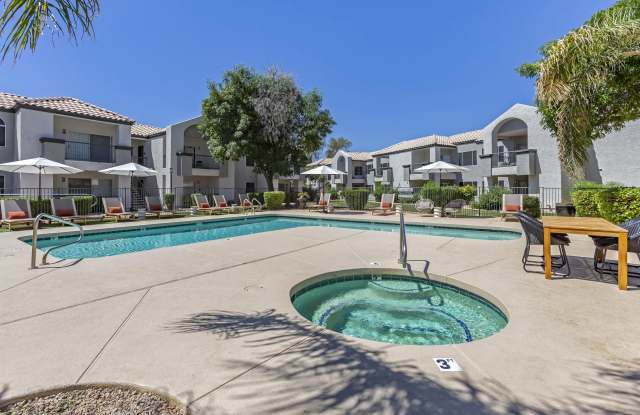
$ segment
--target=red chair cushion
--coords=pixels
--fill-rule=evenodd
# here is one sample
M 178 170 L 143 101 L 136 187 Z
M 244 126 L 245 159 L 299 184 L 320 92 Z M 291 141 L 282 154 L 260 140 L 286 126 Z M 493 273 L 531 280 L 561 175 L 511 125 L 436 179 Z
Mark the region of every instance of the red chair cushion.
M 7 214 L 7 218 L 11 220 L 14 219 L 23 219 L 27 217 L 27 215 L 25 212 L 21 211 L 8 211 Z
M 319 202 L 319 205 L 322 206 L 327 205 L 327 201 L 323 199 L 322 198 Z
M 161 211 L 162 209 L 162 205 L 160 204 L 150 204 L 149 206 L 151 211 Z
M 506 204 L 505 209 L 505 211 L 510 212 L 516 212 L 520 211 L 520 206 L 517 204 Z
M 382 203 L 381 206 L 384 209 L 388 209 L 392 207 L 391 203 Z
M 250 201 L 246 200 L 243 203 L 244 207 L 252 207 L 252 203 Z
M 200 203 L 200 206 L 198 207 L 202 208 L 207 209 L 205 208 L 210 208 L 209 204 L 207 203 Z
M 227 203 L 225 202 L 220 202 L 219 204 L 219 208 L 220 207 L 222 208 L 227 207 Z
M 57 212 L 56 210 L 57 215 L 62 217 L 69 216 L 73 216 L 74 214 L 74 210 L 70 208 L 60 208 L 62 209 L 57 209 Z
M 116 214 L 123 213 L 122 208 L 120 207 L 109 207 L 108 209 L 108 213 L 112 214 Z

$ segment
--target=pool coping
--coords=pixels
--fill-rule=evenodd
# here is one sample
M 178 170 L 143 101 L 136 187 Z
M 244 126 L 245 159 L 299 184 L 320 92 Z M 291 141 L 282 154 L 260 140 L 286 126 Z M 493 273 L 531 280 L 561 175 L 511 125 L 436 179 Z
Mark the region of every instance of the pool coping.
M 253 215 L 245 215 L 217 217 L 197 216 L 157 223 L 139 223 L 133 222 L 100 224 L 98 228 L 87 229 L 83 228 L 84 234 L 107 233 L 125 231 L 188 225 L 194 223 L 222 222 L 236 220 L 246 220 L 259 217 L 277 217 L 325 221 L 359 222 L 373 224 L 393 224 L 397 225 L 399 220 L 387 220 L 359 218 L 337 218 L 333 216 L 326 218 L 295 213 L 283 213 L 270 211 L 257 213 Z M 483 226 L 463 224 L 437 224 L 420 222 L 413 220 L 407 220 L 405 225 L 436 228 L 464 229 L 495 232 L 507 232 L 522 237 L 522 233 L 512 228 L 495 226 Z M 79 234 L 77 230 L 69 228 L 65 229 L 45 229 L 39 230 L 39 235 L 49 238 L 71 236 Z M 32 236 L 30 230 L 26 235 L 16 236 L 21 242 L 30 243 Z

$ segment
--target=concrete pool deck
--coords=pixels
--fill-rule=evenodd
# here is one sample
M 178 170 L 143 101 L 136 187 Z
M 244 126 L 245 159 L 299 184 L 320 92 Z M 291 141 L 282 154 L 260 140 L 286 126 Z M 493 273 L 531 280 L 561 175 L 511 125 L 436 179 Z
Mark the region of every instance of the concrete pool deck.
M 311 325 L 295 312 L 288 297 L 292 286 L 308 278 L 332 271 L 368 267 L 398 268 L 398 234 L 333 228 L 304 227 L 82 261 L 68 267 L 66 262 L 44 269 L 28 270 L 30 246 L 16 239 L 31 232 L 0 233 L 0 400 L 46 388 L 77 383 L 106 382 L 133 383 L 168 392 L 191 406 L 194 413 L 387 413 L 391 414 L 456 413 L 636 413 L 640 403 L 640 331 L 637 322 L 640 311 L 640 290 L 619 291 L 613 278 L 601 277 L 590 269 L 593 244 L 585 237 L 571 236 L 570 256 L 573 276 L 546 281 L 543 274 L 524 273 L 520 260 L 525 240 L 489 241 L 408 234 L 409 258 L 431 260 L 430 272 L 479 288 L 498 299 L 507 309 L 510 321 L 505 330 L 477 342 L 446 346 L 413 346 L 391 345 L 347 337 Z M 517 223 L 488 219 L 436 219 L 407 215 L 408 222 L 497 227 L 519 230 Z M 454 357 L 464 371 L 439 372 L 433 357 Z M 371 215 L 322 215 L 295 211 L 302 215 L 371 220 Z M 132 226 L 122 223 L 87 227 L 91 229 Z M 374 219 L 397 221 L 396 215 Z

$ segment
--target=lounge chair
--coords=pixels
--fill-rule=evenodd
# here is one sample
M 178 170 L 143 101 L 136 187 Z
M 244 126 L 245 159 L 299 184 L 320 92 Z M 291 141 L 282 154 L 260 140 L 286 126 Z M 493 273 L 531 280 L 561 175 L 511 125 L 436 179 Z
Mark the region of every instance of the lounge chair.
M 1 221 L 2 225 L 7 225 L 10 232 L 12 225 L 33 225 L 35 218 L 32 218 L 30 203 L 30 201 L 26 199 L 4 199 L 0 201 L 0 207 L 2 216 Z
M 449 201 L 444 207 L 444 212 L 445 216 L 454 216 L 461 210 L 466 206 L 467 202 L 463 199 L 456 199 Z
M 192 196 L 193 201 L 198 212 L 203 212 L 211 215 L 215 212 L 219 211 L 219 209 L 215 207 L 210 204 L 206 195 L 198 194 L 193 193 Z
M 248 209 L 255 211 L 257 210 L 260 211 L 263 209 L 263 205 L 255 198 L 251 198 L 246 194 L 238 194 L 239 203 L 245 210 Z
M 130 220 L 134 218 L 134 214 L 130 212 L 125 211 L 124 206 L 121 201 L 119 197 L 103 197 L 102 199 L 104 211 L 106 217 L 114 218 L 116 222 L 123 220 Z
M 234 207 L 230 206 L 226 199 L 224 195 L 213 195 L 212 197 L 216 208 L 221 211 L 223 211 L 229 213 L 234 213 Z
M 323 193 L 320 197 L 320 198 L 317 204 L 308 207 L 309 211 L 322 211 L 326 212 L 330 205 L 331 201 L 331 193 Z
M 544 230 L 542 222 L 531 216 L 523 212 L 517 212 L 513 215 L 519 220 L 526 237 L 526 244 L 522 259 L 523 269 L 527 272 L 531 272 L 526 266 L 535 266 L 544 267 L 544 255 L 532 255 L 530 251 L 532 245 L 536 245 L 543 246 L 544 242 Z M 566 253 L 565 246 L 570 245 L 570 240 L 566 234 L 551 234 L 551 246 L 558 246 L 560 256 L 552 256 L 552 269 L 560 269 L 566 266 L 567 270 L 565 276 L 570 275 L 571 271 Z M 539 260 L 531 260 L 532 257 Z
M 607 251 L 612 250 L 617 251 L 618 247 L 618 238 L 612 237 L 591 236 L 595 246 L 594 259 L 594 267 L 597 272 L 601 274 L 608 274 L 617 275 L 617 263 L 606 260 Z M 640 217 L 622 223 L 618 225 L 628 231 L 628 253 L 636 253 L 640 261 Z M 628 272 L 629 276 L 640 277 L 640 266 L 628 266 Z
M 502 194 L 502 208 L 501 213 L 503 221 L 509 218 L 514 217 L 515 213 L 523 211 L 523 194 Z
M 381 212 L 382 214 L 386 214 L 390 212 L 393 213 L 394 209 L 395 199 L 395 194 L 382 194 L 380 204 L 379 206 L 370 209 L 372 215 L 377 212 Z
M 416 211 L 422 215 L 433 214 L 434 207 L 434 202 L 430 199 L 422 199 L 422 198 L 416 202 L 415 205 Z
M 82 221 L 86 224 L 88 220 L 102 220 L 106 216 L 103 214 L 93 214 L 79 215 L 77 209 L 74 198 L 62 198 L 58 199 L 50 199 L 51 207 L 51 211 L 53 215 L 76 222 Z
M 154 216 L 158 218 L 165 217 L 172 217 L 176 215 L 174 211 L 164 209 L 163 204 L 160 197 L 156 196 L 145 196 L 146 212 L 146 216 Z

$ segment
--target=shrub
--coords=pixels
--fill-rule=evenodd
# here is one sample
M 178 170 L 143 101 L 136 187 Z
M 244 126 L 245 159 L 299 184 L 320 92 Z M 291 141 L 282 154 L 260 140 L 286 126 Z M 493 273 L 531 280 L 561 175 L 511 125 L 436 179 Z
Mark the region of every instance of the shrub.
M 167 209 L 172 210 L 174 209 L 175 199 L 175 194 L 171 193 L 165 193 L 163 196 L 163 200 L 165 205 Z
M 499 186 L 489 188 L 486 192 L 485 192 L 480 195 L 477 203 L 474 203 L 474 208 L 489 210 L 502 210 L 502 195 L 510 193 L 510 190 Z
M 640 216 L 640 188 L 623 188 L 607 187 L 596 192 L 598 207 L 600 216 L 614 223 L 620 223 Z
M 386 186 L 379 182 L 376 182 L 374 186 L 374 191 L 373 193 L 376 201 L 380 203 L 382 196 L 382 194 L 395 194 L 395 201 L 399 200 L 399 191 L 389 186 Z
M 264 198 L 265 207 L 272 210 L 275 209 L 280 209 L 285 200 L 285 193 L 281 191 L 273 191 L 271 192 L 264 192 L 263 196 Z
M 51 203 L 49 198 L 43 198 L 39 200 L 35 199 L 30 200 L 30 205 L 32 217 L 34 217 L 40 213 L 44 213 L 51 214 Z
M 94 203 L 94 196 L 78 196 L 73 198 L 78 215 L 85 215 L 91 213 L 92 207 L 93 202 Z
M 308 194 L 309 197 L 308 200 L 316 200 L 317 195 L 317 191 L 315 188 L 311 187 L 306 187 L 306 186 L 302 188 L 303 192 Z
M 600 189 L 591 188 L 593 189 L 581 189 L 575 190 L 571 193 L 573 203 L 576 209 L 577 216 L 588 217 L 595 217 L 600 216 L 600 213 L 598 205 L 598 193 L 600 193 Z
M 463 199 L 468 202 L 472 201 L 472 200 L 475 196 L 477 192 L 476 188 L 474 186 L 470 185 L 465 185 L 459 188 Z
M 367 204 L 369 192 L 365 189 L 355 189 L 351 190 L 344 190 L 343 192 L 346 204 L 350 209 L 355 210 L 365 210 Z
M 338 189 L 332 188 L 327 191 L 326 192 L 330 194 L 330 199 L 333 200 L 337 200 L 339 195 Z
M 539 218 L 541 214 L 540 206 L 540 202 L 538 197 L 534 197 L 525 195 L 523 197 L 523 211 L 528 214 L 536 218 Z
M 420 193 L 423 198 L 432 200 L 437 207 L 444 207 L 451 201 L 457 199 L 463 199 L 469 201 L 465 197 L 461 187 L 455 186 L 438 186 L 432 182 L 428 182 L 423 185 Z

